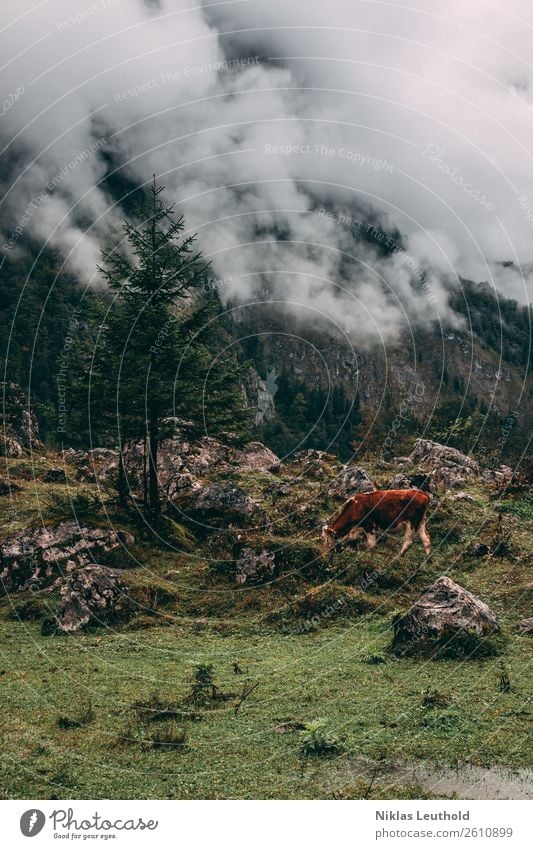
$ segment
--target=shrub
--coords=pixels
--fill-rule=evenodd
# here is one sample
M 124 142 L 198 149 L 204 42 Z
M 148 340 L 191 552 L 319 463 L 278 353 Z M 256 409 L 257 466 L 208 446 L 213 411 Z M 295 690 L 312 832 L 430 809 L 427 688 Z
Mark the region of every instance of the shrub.
M 46 637 L 56 635 L 59 631 L 57 622 L 55 617 L 47 617 L 42 620 L 41 629 L 41 635 Z
M 236 697 L 237 694 L 232 692 L 223 693 L 214 682 L 213 665 L 210 661 L 202 661 L 196 665 L 195 671 L 193 675 L 193 684 L 189 696 L 184 700 L 199 707 L 210 708 L 216 704 Z
M 209 706 L 216 698 L 217 688 L 214 682 L 213 675 L 213 664 L 208 661 L 203 661 L 197 664 L 193 677 L 193 684 L 189 698 L 193 703 L 204 706 Z
M 502 661 L 500 665 L 499 690 L 503 693 L 507 693 L 511 691 L 511 681 L 507 670 Z
M 305 730 L 300 733 L 301 745 L 301 754 L 306 757 L 314 756 L 318 757 L 337 755 L 343 750 L 343 746 L 339 738 L 327 729 L 325 720 L 316 720 L 306 724 Z
M 47 517 L 57 519 L 79 518 L 89 516 L 96 514 L 101 510 L 102 502 L 100 495 L 87 490 L 68 491 L 53 489 L 44 497 L 44 512 Z

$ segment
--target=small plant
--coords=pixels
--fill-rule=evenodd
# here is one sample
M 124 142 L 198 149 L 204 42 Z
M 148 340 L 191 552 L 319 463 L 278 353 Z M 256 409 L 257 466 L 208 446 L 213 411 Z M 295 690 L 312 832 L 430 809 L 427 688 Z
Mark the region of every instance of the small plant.
M 306 757 L 315 756 L 321 757 L 334 755 L 340 753 L 343 749 L 342 743 L 338 737 L 328 730 L 324 720 L 316 720 L 306 724 L 305 730 L 301 732 L 301 754 Z
M 507 557 L 511 552 L 511 530 L 504 526 L 502 513 L 498 513 L 498 521 L 496 531 L 490 547 L 492 556 L 495 557 Z
M 507 670 L 502 660 L 500 664 L 499 691 L 503 693 L 507 693 L 511 691 L 511 681 Z
M 208 661 L 204 661 L 197 664 L 193 677 L 193 683 L 190 694 L 186 700 L 193 703 L 197 706 L 207 708 L 212 707 L 214 703 L 231 699 L 236 697 L 236 693 L 222 693 L 215 683 L 213 675 L 213 664 Z
M 41 627 L 41 635 L 45 637 L 49 636 L 58 635 L 58 625 L 55 617 L 47 617 L 42 620 Z
M 60 715 L 57 720 L 58 727 L 62 730 L 68 730 L 74 728 L 79 728 L 89 723 L 94 719 L 94 715 L 91 702 L 89 702 L 86 708 L 76 717 L 71 717 L 67 715 Z
M 217 689 L 213 677 L 213 663 L 204 661 L 197 664 L 193 678 L 193 685 L 191 691 L 191 701 L 197 704 L 208 705 L 216 699 Z
M 445 707 L 449 705 L 450 700 L 447 695 L 436 689 L 433 690 L 427 689 L 424 694 L 421 703 L 423 708 L 428 708 Z
M 45 509 L 45 513 L 48 517 L 57 519 L 85 517 L 96 514 L 100 511 L 102 504 L 101 497 L 97 494 L 92 493 L 90 490 L 67 491 L 54 489 L 44 498 Z

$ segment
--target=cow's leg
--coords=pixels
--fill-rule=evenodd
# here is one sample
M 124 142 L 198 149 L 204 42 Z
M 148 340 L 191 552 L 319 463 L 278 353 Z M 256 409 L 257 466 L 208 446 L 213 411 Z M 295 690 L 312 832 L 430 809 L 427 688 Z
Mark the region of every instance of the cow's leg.
M 410 522 L 406 522 L 405 528 L 405 532 L 402 547 L 400 552 L 400 556 L 404 554 L 409 548 L 413 544 L 414 530 L 412 525 Z
M 423 545 L 425 554 L 429 558 L 431 554 L 431 540 L 425 524 L 425 518 L 421 523 L 418 529 L 418 534 L 421 541 Z

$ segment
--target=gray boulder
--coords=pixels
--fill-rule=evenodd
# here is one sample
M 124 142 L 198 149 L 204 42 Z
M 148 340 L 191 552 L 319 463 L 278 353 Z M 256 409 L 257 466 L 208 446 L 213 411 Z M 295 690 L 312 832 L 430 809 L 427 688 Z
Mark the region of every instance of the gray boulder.
M 462 502 L 475 503 L 475 498 L 468 493 L 464 491 L 460 491 L 451 496 L 451 500 L 454 502 L 460 501 Z
M 286 463 L 296 474 L 296 479 L 305 478 L 309 478 L 317 480 L 326 480 L 332 477 L 332 469 L 336 472 L 339 466 L 338 459 L 333 455 L 325 451 L 313 449 L 308 449 L 295 453 Z
M 237 452 L 235 456 L 235 463 L 241 471 L 251 471 L 255 470 L 264 471 L 270 471 L 274 470 L 280 465 L 280 461 L 276 454 L 260 442 L 256 441 L 249 443 Z
M 127 532 L 98 527 L 87 527 L 72 521 L 62 523 L 53 527 L 43 527 L 33 530 L 25 531 L 7 539 L 0 546 L 0 576 L 4 593 L 11 593 L 31 588 L 41 588 L 50 586 L 58 577 L 70 572 L 76 567 L 84 566 L 114 552 L 120 553 L 123 547 L 128 547 L 134 543 L 134 537 Z
M 333 480 L 328 489 L 328 494 L 342 497 L 344 499 L 355 493 L 362 493 L 375 491 L 376 487 L 374 483 L 362 467 L 356 466 L 344 465 L 340 471 Z
M 62 582 L 60 589 L 61 602 L 56 615 L 55 623 L 59 631 L 70 633 L 78 631 L 89 623 L 103 624 L 123 619 L 132 607 L 124 586 L 120 579 L 118 570 L 95 564 L 74 568 Z
M 252 442 L 241 448 L 220 441 L 214 438 L 205 436 L 193 441 L 190 434 L 194 432 L 192 424 L 173 418 L 164 423 L 169 435 L 161 440 L 158 455 L 158 477 L 161 490 L 169 501 L 173 501 L 183 495 L 196 493 L 203 489 L 203 480 L 216 475 L 255 470 L 267 473 L 279 465 L 279 458 L 260 442 Z M 125 462 L 129 485 L 134 493 L 139 493 L 142 489 L 143 471 L 146 461 L 143 442 L 128 444 L 125 456 Z
M 495 615 L 484 602 L 446 576 L 440 576 L 413 605 L 405 615 L 394 622 L 393 650 L 399 654 L 415 654 L 433 650 L 437 646 L 453 645 L 453 641 L 465 638 L 478 637 L 480 647 L 483 639 L 500 632 L 500 625 Z
M 194 497 L 188 509 L 198 514 L 208 522 L 219 519 L 225 522 L 246 523 L 259 509 L 258 503 L 248 495 L 246 491 L 236 485 L 226 482 L 213 484 L 201 489 Z
M 434 484 L 441 484 L 447 488 L 462 487 L 470 476 L 478 476 L 480 472 L 479 465 L 475 460 L 456 449 L 433 441 L 420 438 L 416 440 L 409 458 L 410 465 L 419 466 L 433 473 Z
M 413 473 L 415 474 L 400 473 L 393 478 L 390 483 L 388 488 L 404 490 L 413 489 L 417 489 L 434 494 L 436 489 L 432 473 Z
M 236 580 L 237 584 L 254 583 L 267 579 L 273 576 L 276 568 L 275 557 L 275 553 L 267 551 L 266 549 L 257 552 L 252 549 L 247 547 L 243 551 L 236 563 Z
M 76 471 L 75 475 L 77 479 L 93 483 L 98 481 L 105 482 L 116 479 L 118 474 L 119 452 L 113 449 L 101 448 L 96 448 L 87 451 L 68 449 L 64 452 L 64 459 L 66 463 L 75 467 Z

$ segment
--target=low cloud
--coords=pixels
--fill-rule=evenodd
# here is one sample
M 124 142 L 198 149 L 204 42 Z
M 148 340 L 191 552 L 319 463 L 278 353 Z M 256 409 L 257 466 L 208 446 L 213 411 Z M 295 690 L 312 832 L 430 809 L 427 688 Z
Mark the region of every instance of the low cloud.
M 155 172 L 210 259 L 224 299 L 236 301 L 265 297 L 284 300 L 296 315 L 317 314 L 359 343 L 396 339 L 409 323 L 458 322 L 448 303 L 449 286 L 458 284 L 458 274 L 489 282 L 503 292 L 524 302 L 530 277 L 531 229 L 526 203 L 533 205 L 533 173 L 527 141 L 530 112 L 529 13 L 527 4 L 513 0 L 513 10 L 495 10 L 480 4 L 448 4 L 439 16 L 430 9 L 339 0 L 318 9 L 302 3 L 235 3 L 192 9 L 184 2 L 52 0 L 21 16 L 19 3 L 9 0 L 2 6 L 5 95 L 1 127 L 3 252 L 17 255 L 29 236 L 60 251 L 83 283 L 99 284 L 95 267 L 101 247 L 119 240 L 122 209 L 105 188 L 104 178 L 114 166 L 133 182 L 146 181 Z M 370 222 L 384 239 L 363 231 Z

